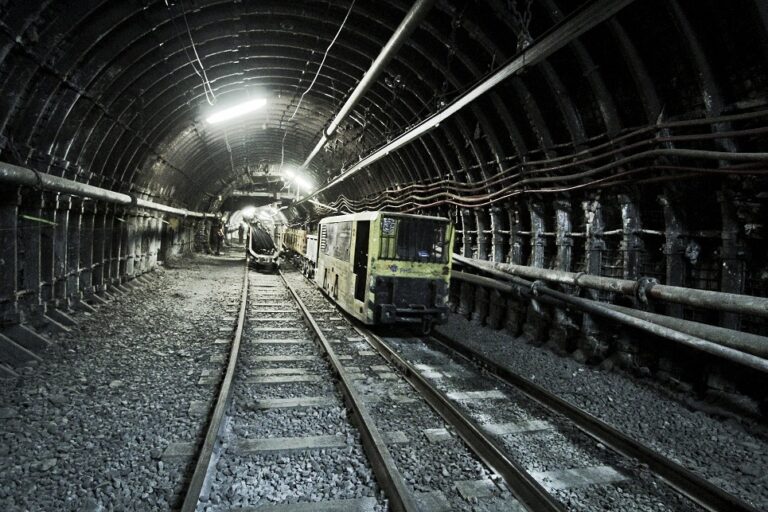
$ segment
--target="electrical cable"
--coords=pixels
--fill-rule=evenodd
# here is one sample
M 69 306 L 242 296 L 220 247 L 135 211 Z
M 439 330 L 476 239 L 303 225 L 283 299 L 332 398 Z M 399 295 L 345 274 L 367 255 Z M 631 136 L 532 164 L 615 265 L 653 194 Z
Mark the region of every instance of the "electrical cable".
M 179 5 L 181 9 L 183 18 L 187 32 L 195 58 L 200 66 L 200 70 L 197 69 L 185 45 L 181 43 L 188 60 L 194 71 L 202 81 L 203 89 L 207 102 L 212 106 L 216 103 L 216 98 L 205 69 L 197 51 L 196 47 L 187 18 L 186 11 L 183 4 L 183 0 L 179 0 Z M 171 23 L 176 27 L 175 19 L 170 15 Z M 165 0 L 166 6 L 170 9 L 170 4 Z M 178 28 L 176 31 L 178 37 Z
M 352 0 L 344 18 L 335 35 L 326 49 L 318 68 L 311 82 L 304 92 L 302 93 L 292 114 L 286 122 L 291 122 L 295 117 L 306 94 L 310 92 L 313 87 L 326 60 L 330 50 L 335 44 L 349 17 L 355 4 L 356 0 Z M 284 163 L 285 149 L 285 142 L 287 135 L 287 129 L 284 129 L 284 132 L 281 145 L 281 159 L 278 173 L 281 172 Z

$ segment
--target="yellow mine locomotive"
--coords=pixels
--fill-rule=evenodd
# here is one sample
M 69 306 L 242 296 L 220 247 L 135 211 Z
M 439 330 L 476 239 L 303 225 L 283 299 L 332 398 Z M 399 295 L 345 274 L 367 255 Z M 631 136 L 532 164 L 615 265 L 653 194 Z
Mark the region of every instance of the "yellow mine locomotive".
M 355 214 L 330 217 L 320 220 L 316 235 L 307 234 L 302 243 L 300 230 L 292 230 L 284 240 L 285 246 L 304 256 L 305 266 L 313 269 L 314 278 L 318 285 L 347 312 L 366 324 L 417 323 L 425 333 L 429 331 L 433 323 L 442 323 L 447 318 L 449 280 L 454 232 L 449 220 L 445 218 L 384 212 L 363 212 Z

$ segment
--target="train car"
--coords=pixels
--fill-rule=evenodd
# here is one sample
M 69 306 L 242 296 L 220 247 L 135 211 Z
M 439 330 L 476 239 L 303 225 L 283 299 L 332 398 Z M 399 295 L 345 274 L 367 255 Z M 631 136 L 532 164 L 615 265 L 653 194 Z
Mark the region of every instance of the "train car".
M 306 256 L 307 236 L 307 230 L 292 228 L 287 228 L 283 235 L 282 243 L 284 248 L 304 257 Z
M 417 323 L 423 332 L 428 332 L 434 323 L 442 323 L 447 319 L 449 282 L 454 229 L 447 218 L 384 212 L 363 212 L 326 218 L 320 221 L 318 228 L 315 281 L 347 312 L 366 324 Z
M 259 270 L 275 272 L 279 269 L 279 252 L 272 238 L 269 233 L 259 222 L 250 224 L 248 235 L 247 250 L 250 257 L 250 265 Z
M 314 278 L 314 272 L 316 263 L 317 247 L 317 235 L 309 233 L 303 229 L 289 228 L 285 232 L 283 238 L 283 247 L 297 258 L 297 263 L 301 269 L 303 274 L 310 278 Z

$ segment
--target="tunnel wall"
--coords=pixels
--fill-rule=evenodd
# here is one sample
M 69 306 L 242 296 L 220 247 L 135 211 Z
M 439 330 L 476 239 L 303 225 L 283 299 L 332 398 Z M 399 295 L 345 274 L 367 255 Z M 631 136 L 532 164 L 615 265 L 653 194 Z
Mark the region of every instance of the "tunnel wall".
M 1 321 L 5 324 L 39 320 L 45 312 L 53 308 L 66 310 L 86 300 L 121 292 L 122 285 L 156 268 L 159 262 L 191 252 L 193 248 L 195 223 L 159 213 L 26 188 L 4 187 L 0 199 L 0 215 L 3 227 L 0 251 L 3 265 L 2 280 L 0 287 Z
M 707 184 L 689 182 L 645 187 L 642 192 L 626 190 L 610 193 L 574 195 L 554 201 L 541 197 L 508 202 L 502 207 L 433 211 L 451 217 L 458 227 L 454 252 L 467 258 L 630 280 L 650 278 L 667 285 L 764 297 L 768 295 L 768 270 L 765 256 L 768 250 L 763 230 L 766 213 L 763 188 L 739 180 L 717 181 Z M 452 310 L 474 323 L 487 326 L 582 361 L 659 377 L 682 387 L 743 393 L 762 401 L 762 375 L 688 349 L 680 345 L 580 311 L 543 305 L 475 283 L 453 280 L 450 291 Z M 564 285 L 548 285 L 570 295 L 719 327 L 768 337 L 768 320 L 757 316 L 656 301 Z

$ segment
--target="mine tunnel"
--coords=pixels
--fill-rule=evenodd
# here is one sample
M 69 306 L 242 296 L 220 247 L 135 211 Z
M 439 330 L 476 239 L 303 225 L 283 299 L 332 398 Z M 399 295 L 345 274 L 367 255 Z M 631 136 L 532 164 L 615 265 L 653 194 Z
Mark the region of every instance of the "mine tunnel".
M 3 0 L 0 4 L 0 508 L 5 511 L 502 511 L 768 511 L 768 3 L 764 0 Z

